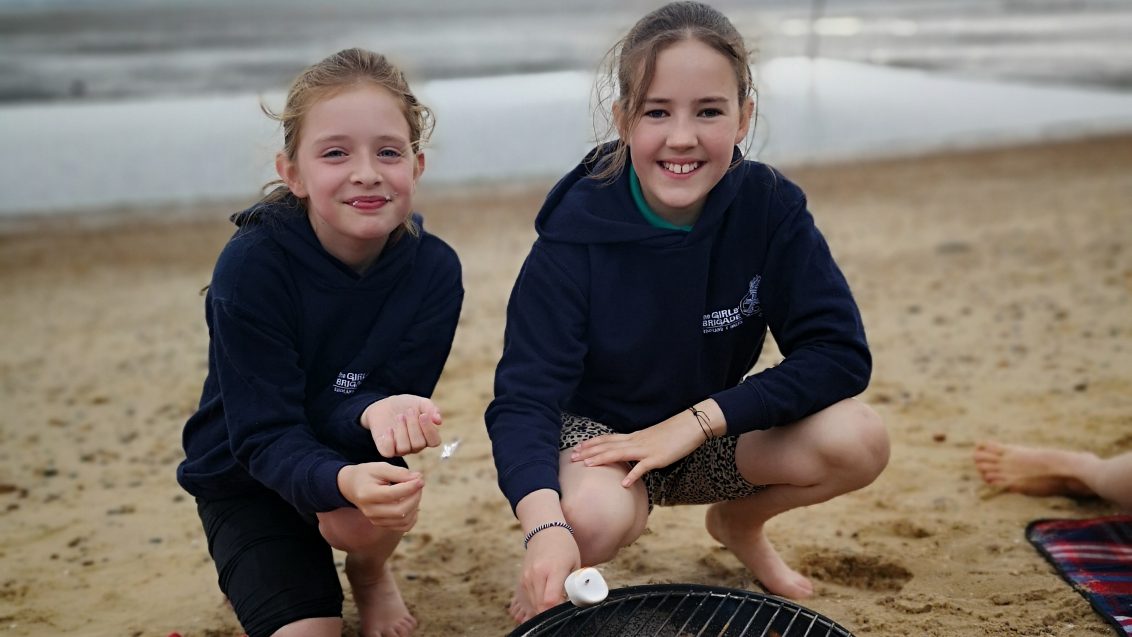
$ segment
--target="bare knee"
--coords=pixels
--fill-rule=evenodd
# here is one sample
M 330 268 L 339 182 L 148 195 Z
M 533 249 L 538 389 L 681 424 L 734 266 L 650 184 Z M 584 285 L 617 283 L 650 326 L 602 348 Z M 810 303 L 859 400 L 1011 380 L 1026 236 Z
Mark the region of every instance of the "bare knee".
M 889 437 L 882 418 L 870 407 L 862 402 L 850 399 L 837 404 L 830 408 L 833 412 L 825 435 L 821 436 L 820 451 L 828 466 L 838 469 L 840 479 L 851 489 L 861 488 L 873 482 L 887 465 L 890 454 Z
M 647 508 L 644 516 L 636 514 L 630 498 L 607 498 L 593 492 L 577 491 L 572 495 L 563 497 L 561 504 L 565 517 L 574 529 L 574 536 L 579 548 L 583 565 L 590 566 L 610 561 L 620 549 L 635 540 L 644 530 L 647 519 Z
M 388 535 L 390 531 L 373 526 L 357 509 L 343 508 L 332 511 L 318 514 L 319 530 L 323 537 L 333 548 L 350 553 L 364 553 L 379 545 Z

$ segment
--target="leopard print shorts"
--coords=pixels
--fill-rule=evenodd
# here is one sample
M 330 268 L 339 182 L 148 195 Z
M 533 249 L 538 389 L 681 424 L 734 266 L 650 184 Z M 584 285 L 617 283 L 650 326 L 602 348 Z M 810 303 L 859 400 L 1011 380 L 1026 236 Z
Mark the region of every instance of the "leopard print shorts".
M 663 506 L 701 504 L 706 504 L 743 498 L 763 490 L 766 486 L 750 484 L 739 472 L 735 459 L 738 436 L 721 436 L 707 441 L 689 455 L 667 467 L 650 471 L 643 476 L 649 500 L 649 511 L 655 505 Z M 563 423 L 559 449 L 563 451 L 591 438 L 616 432 L 607 426 L 584 417 L 568 414 L 562 414 Z

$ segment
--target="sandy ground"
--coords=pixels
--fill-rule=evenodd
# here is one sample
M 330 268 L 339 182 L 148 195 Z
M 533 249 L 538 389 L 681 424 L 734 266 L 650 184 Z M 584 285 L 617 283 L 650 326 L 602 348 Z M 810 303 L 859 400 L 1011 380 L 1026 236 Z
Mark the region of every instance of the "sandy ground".
M 814 577 L 820 593 L 805 604 L 863 635 L 1109 635 L 1113 633 L 1023 539 L 1023 527 L 1035 518 L 1093 516 L 1113 512 L 1102 503 L 995 493 L 980 485 L 970 460 L 973 444 L 984 437 L 1077 447 L 1108 454 L 1132 447 L 1132 137 L 858 165 L 786 170 L 809 192 L 812 208 L 862 305 L 876 361 L 873 383 L 864 396 L 888 421 L 894 443 L 890 467 L 873 486 L 833 502 L 787 513 L 768 529 L 787 559 Z M 240 635 L 237 625 L 222 601 L 191 499 L 174 482 L 182 423 L 195 407 L 207 363 L 201 291 L 230 228 L 224 206 L 175 213 L 162 221 L 131 214 L 4 223 L 0 235 L 0 404 L 0 633 L 14 635 Z M 416 461 L 429 481 L 420 522 L 399 548 L 395 563 L 409 604 L 421 619 L 420 635 L 502 635 L 512 627 L 504 611 L 521 553 L 518 529 L 497 487 L 482 419 L 500 346 L 506 297 L 533 234 L 531 221 L 548 183 L 510 189 L 474 188 L 420 197 L 429 227 L 456 247 L 464 263 L 467 300 L 450 360 L 435 397 L 446 413 L 445 432 L 464 441 L 453 458 L 441 464 L 434 450 Z M 661 581 L 753 587 L 749 574 L 702 530 L 702 507 L 657 510 L 644 537 L 603 570 L 614 587 Z

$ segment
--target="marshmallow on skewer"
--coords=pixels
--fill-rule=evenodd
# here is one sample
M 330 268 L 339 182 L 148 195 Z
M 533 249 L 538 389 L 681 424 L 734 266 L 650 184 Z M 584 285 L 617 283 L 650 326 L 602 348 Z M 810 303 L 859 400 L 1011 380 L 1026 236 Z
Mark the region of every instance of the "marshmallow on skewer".
M 599 603 L 605 599 L 609 592 L 609 588 L 599 571 L 591 567 L 586 567 L 574 571 L 566 578 L 564 587 L 569 601 L 579 607 L 584 607 Z

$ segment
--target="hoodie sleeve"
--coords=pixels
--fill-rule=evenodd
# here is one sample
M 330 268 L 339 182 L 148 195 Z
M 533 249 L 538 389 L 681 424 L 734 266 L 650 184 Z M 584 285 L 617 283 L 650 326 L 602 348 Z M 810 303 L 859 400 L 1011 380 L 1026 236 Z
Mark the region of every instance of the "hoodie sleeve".
M 773 201 L 784 213 L 769 235 L 763 282 L 758 294 L 769 327 L 785 359 L 779 364 L 748 377 L 738 385 L 712 395 L 725 414 L 729 435 L 790 424 L 865 390 L 871 373 L 871 357 L 866 340 L 861 317 L 846 280 L 806 207 L 806 200 L 801 190 L 780 176 L 776 192 L 771 195 Z
M 351 506 L 337 488 L 337 474 L 348 461 L 318 441 L 306 418 L 303 400 L 305 375 L 299 365 L 297 349 L 285 325 L 262 313 L 253 314 L 231 302 L 214 298 L 210 307 L 212 336 L 218 381 L 225 409 L 231 453 L 253 478 L 278 493 L 300 511 L 325 511 Z
M 414 312 L 405 332 L 392 339 L 397 343 L 392 355 L 379 362 L 356 393 L 336 406 L 318 433 L 335 449 L 368 451 L 373 449 L 374 444 L 371 432 L 360 425 L 360 416 L 370 404 L 392 395 L 407 394 L 431 397 L 450 352 L 464 297 L 460 264 L 455 252 L 445 245 L 427 276 L 426 291 Z
M 587 301 L 581 287 L 566 272 L 579 269 L 564 267 L 559 253 L 552 255 L 546 245 L 539 240 L 534 246 L 521 270 L 508 303 L 503 353 L 495 375 L 495 397 L 485 414 L 500 487 L 514 509 L 527 494 L 542 489 L 560 490 L 558 478 L 561 405 L 574 391 L 581 377 L 586 353 L 585 336 Z M 586 263 L 579 259 L 579 267 Z

